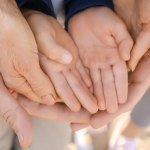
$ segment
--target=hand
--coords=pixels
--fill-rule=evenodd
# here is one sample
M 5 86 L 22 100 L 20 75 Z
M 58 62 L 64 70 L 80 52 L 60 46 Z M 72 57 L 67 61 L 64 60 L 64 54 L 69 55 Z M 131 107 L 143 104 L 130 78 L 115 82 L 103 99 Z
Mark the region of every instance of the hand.
M 89 69 L 90 73 L 94 86 L 94 94 L 98 101 L 98 106 L 100 110 L 105 110 L 106 108 L 109 113 L 113 113 L 117 111 L 118 106 L 117 102 L 124 103 L 127 99 L 127 91 L 128 87 L 127 70 L 126 64 L 124 60 L 129 60 L 130 56 L 130 51 L 133 45 L 133 41 L 128 33 L 126 28 L 124 24 L 115 14 L 115 13 L 108 8 L 104 7 L 93 7 L 82 11 L 73 16 L 69 21 L 68 25 L 68 29 L 69 33 L 75 42 L 79 50 L 80 56 L 83 63 L 85 67 Z M 121 56 L 120 59 L 119 52 Z
M 0 27 L 1 32 L 0 37 L 0 71 L 4 80 L 5 84 L 10 91 L 11 92 L 17 92 L 22 94 L 35 101 L 43 103 L 50 105 L 54 104 L 54 99 L 56 96 L 54 89 L 49 79 L 40 68 L 39 61 L 37 46 L 33 35 L 31 30 L 16 4 L 15 0 L 1 0 L 0 3 L 0 18 L 1 22 Z
M 56 37 L 55 32 L 53 28 L 53 26 L 51 22 L 49 22 L 49 23 L 47 26 L 47 21 L 45 21 L 46 17 L 46 15 L 40 15 L 41 13 L 37 11 L 26 9 L 22 9 L 22 12 L 24 16 L 28 22 L 33 32 L 36 39 L 36 41 L 38 45 L 38 50 L 52 60 L 54 60 L 63 64 L 70 64 L 72 60 L 72 56 L 70 52 L 57 43 L 56 43 L 55 39 Z M 40 20 L 41 19 L 43 19 L 39 22 L 36 22 Z M 46 35 L 45 32 L 48 32 Z M 40 17 L 40 19 L 38 18 L 36 17 Z M 47 27 L 49 25 L 48 30 Z
M 16 96 L 16 93 L 12 93 L 12 95 L 9 93 L 3 82 L 1 75 L 0 76 L 0 114 L 14 130 L 15 132 L 18 136 L 21 146 L 24 148 L 29 146 L 32 140 L 32 125 L 31 120 L 29 116 L 30 115 L 36 116 L 42 118 L 59 122 L 73 122 L 74 124 L 75 125 L 79 123 L 83 124 L 84 126 L 89 124 L 90 120 L 90 116 L 91 116 L 89 112 L 83 108 L 78 112 L 72 112 L 66 105 L 59 103 L 58 103 L 53 106 L 49 106 L 35 102 L 32 101 L 25 97 L 21 95 Z M 15 99 L 13 98 L 17 98 L 17 100 Z
M 117 112 L 113 114 L 109 114 L 108 112 L 104 111 L 100 111 L 95 114 L 91 117 L 91 123 L 90 123 L 93 128 L 99 128 L 107 124 L 117 117 L 118 116 L 133 109 L 133 108 L 140 100 L 146 92 L 150 86 L 150 49 L 143 57 L 140 61 L 136 69 L 132 74 L 130 71 L 129 76 L 129 83 L 130 83 L 128 92 L 129 90 L 128 98 L 126 102 L 126 103 L 119 105 L 118 111 Z M 75 131 L 80 130 L 84 128 L 84 125 L 89 126 L 86 124 L 73 124 L 72 122 L 71 126 Z
M 117 112 L 113 114 L 108 114 L 106 111 L 102 112 L 99 111 L 98 113 L 92 116 L 91 123 L 92 127 L 97 128 L 99 128 L 103 126 L 111 121 L 115 118 L 123 113 L 124 113 L 133 109 L 133 108 L 139 101 L 143 96 L 150 86 L 150 49 L 143 57 L 140 61 L 136 69 L 132 74 L 130 71 L 129 76 L 129 84 L 130 82 L 129 89 L 129 93 L 127 102 L 125 104 L 119 105 L 119 108 Z M 81 125 L 81 128 L 79 126 L 78 129 L 79 129 L 83 128 L 82 127 Z
M 69 108 L 74 111 L 79 111 L 81 102 L 82 106 L 86 108 L 89 112 L 94 113 L 98 111 L 96 99 L 94 97 L 89 91 L 87 87 L 91 87 L 91 81 L 79 58 L 78 57 L 78 51 L 74 43 L 70 37 L 61 26 L 53 17 L 49 16 L 46 15 L 40 12 L 30 10 L 25 11 L 27 12 L 28 11 L 28 15 L 24 15 L 27 20 L 35 36 L 36 41 L 38 46 L 41 50 L 46 56 L 45 56 L 41 53 L 39 53 L 40 60 L 40 64 L 44 72 L 48 75 L 52 82 L 58 95 L 57 96 L 62 99 Z M 55 49 L 53 48 L 53 44 L 57 47 L 61 48 L 62 49 L 66 49 L 66 50 L 73 55 L 72 61 L 69 65 L 65 65 L 49 59 L 50 58 L 48 55 L 49 51 L 53 52 L 51 53 L 55 53 Z
M 125 23 L 126 24 L 129 31 L 135 41 L 135 44 L 132 50 L 131 54 L 131 58 L 128 63 L 129 68 L 133 70 L 131 71 L 134 71 L 138 63 L 144 54 L 149 50 L 150 46 L 150 6 L 150 0 L 113 0 L 115 10 L 118 15 Z

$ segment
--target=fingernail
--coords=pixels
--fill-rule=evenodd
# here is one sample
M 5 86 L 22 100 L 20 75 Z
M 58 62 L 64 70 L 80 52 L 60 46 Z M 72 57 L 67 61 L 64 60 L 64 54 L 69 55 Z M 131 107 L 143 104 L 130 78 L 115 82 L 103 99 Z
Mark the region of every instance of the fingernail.
M 44 103 L 51 106 L 52 105 L 55 103 L 54 97 L 50 94 L 49 95 L 43 96 L 42 99 Z
M 61 61 L 66 64 L 69 64 L 72 60 L 72 59 L 71 55 L 66 54 L 65 53 L 62 57 Z
M 22 147 L 23 143 L 23 139 L 24 139 L 21 131 L 18 131 L 17 134 L 21 147 Z
M 139 61 L 138 59 L 134 64 L 132 68 L 132 71 L 133 73 Z

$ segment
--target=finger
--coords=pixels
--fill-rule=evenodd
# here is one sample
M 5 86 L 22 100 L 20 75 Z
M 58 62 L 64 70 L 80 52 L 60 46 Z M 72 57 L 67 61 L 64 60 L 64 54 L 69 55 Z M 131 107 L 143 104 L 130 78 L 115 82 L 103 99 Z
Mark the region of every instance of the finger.
M 130 85 L 129 86 L 129 94 L 127 102 L 121 105 L 119 105 L 118 111 L 113 114 L 110 114 L 107 112 L 106 111 L 102 112 L 99 111 L 97 114 L 93 115 L 91 119 L 91 123 L 92 127 L 96 129 L 97 128 L 99 128 L 107 124 L 115 118 L 121 114 L 131 110 L 138 102 L 143 96 L 144 94 L 147 90 L 149 86 L 143 86 L 143 83 L 138 83 L 140 84 L 135 83 Z M 145 88 L 140 88 L 143 87 Z
M 7 122 L 13 129 L 18 136 L 19 142 L 20 140 L 20 145 L 24 148 L 29 146 L 31 142 L 32 138 L 32 127 L 31 120 L 28 114 L 27 113 L 18 103 L 11 95 L 6 88 L 4 84 L 1 75 L 0 78 L 0 114 Z
M 70 125 L 72 130 L 74 131 L 78 131 L 82 129 L 86 128 L 90 126 L 90 124 L 86 124 L 76 123 L 71 123 L 71 125 Z
M 79 71 L 84 82 L 89 89 L 92 85 L 92 83 L 89 76 L 86 71 L 83 65 L 82 66 L 82 62 L 79 60 L 78 59 L 76 67 L 78 71 Z
M 126 27 L 123 22 L 120 22 L 120 24 L 116 25 L 113 31 L 113 37 L 115 38 L 117 45 L 118 43 L 119 51 L 120 55 L 122 59 L 126 61 L 130 59 L 130 53 L 132 49 L 133 45 L 133 40 L 128 32 L 128 31 Z
M 109 114 L 105 111 L 106 112 L 100 112 L 100 111 L 95 115 L 93 115 L 91 120 L 91 124 L 94 128 L 98 128 L 103 126 L 104 125 L 105 125 L 111 121 L 116 117 L 121 114 L 131 110 L 139 101 L 143 96 L 150 86 L 150 70 L 146 69 L 150 67 L 150 53 L 147 53 L 141 60 L 138 66 L 134 72 L 129 74 L 129 80 L 130 84 L 128 90 L 128 98 L 126 102 L 124 104 L 120 105 L 119 104 L 119 108 L 117 112 L 113 114 Z
M 51 33 L 44 33 L 46 34 L 42 34 L 38 37 L 35 37 L 36 39 L 39 51 L 49 58 L 49 59 L 59 62 L 63 64 L 70 64 L 72 60 L 72 56 L 70 52 L 61 46 L 57 44 L 53 37 L 52 37 Z
M 89 89 L 88 88 L 83 81 L 81 76 L 77 69 L 73 68 L 75 69 L 72 69 L 71 71 L 75 76 L 76 78 L 84 89 L 88 92 L 89 92 Z M 96 102 L 97 104 L 97 101 Z
M 27 81 L 23 76 L 18 77 L 20 78 L 16 78 L 10 79 L 11 83 L 9 83 L 9 91 L 12 95 L 12 93 L 17 91 L 17 92 L 22 94 L 26 96 L 27 97 L 32 100 L 40 103 L 44 103 L 41 98 L 38 97 L 33 90 Z M 6 85 L 8 85 L 7 82 L 7 80 L 3 74 L 2 75 L 3 77 L 6 82 L 5 81 Z
M 106 69 L 101 69 L 102 82 L 104 91 L 104 95 L 106 102 L 106 108 L 109 113 L 113 113 L 117 111 L 118 107 L 117 97 L 116 93 L 116 89 L 114 81 L 114 76 L 111 68 L 106 68 L 108 69 L 104 68 Z
M 124 104 L 127 99 L 128 89 L 128 74 L 126 64 L 123 60 L 119 60 L 121 61 L 117 62 L 114 64 L 113 65 L 112 70 L 113 68 L 113 73 L 115 78 L 116 92 L 117 90 L 118 103 L 122 104 L 123 102 Z
M 91 115 L 88 111 L 83 108 L 80 109 L 80 111 L 76 112 L 71 111 L 65 104 L 59 103 L 54 104 L 56 105 L 50 106 L 46 105 L 37 103 L 38 102 L 34 102 L 25 97 L 21 95 L 19 95 L 19 102 L 26 111 L 31 115 L 45 119 L 54 121 L 59 122 L 68 122 L 81 123 L 86 124 L 90 122 L 90 119 Z
M 149 50 L 150 46 L 150 37 L 149 39 L 150 33 L 145 31 L 141 31 L 137 38 L 135 42 L 135 44 L 132 50 L 131 54 L 131 58 L 128 63 L 129 67 L 132 71 L 134 71 L 139 61 L 145 53 Z
M 90 70 L 91 77 L 93 82 L 94 88 L 94 95 L 98 101 L 98 108 L 101 110 L 105 110 L 106 108 L 105 100 L 104 95 L 103 87 L 101 77 L 101 73 L 99 69 L 95 70 Z
M 49 74 L 51 73 L 47 74 L 51 77 L 51 81 L 52 80 L 57 93 L 60 97 L 65 103 L 72 111 L 79 111 L 81 107 L 80 103 L 79 102 L 71 89 L 63 75 L 60 73 L 53 73 Z
M 31 87 L 35 93 L 45 104 L 52 105 L 55 103 L 56 94 L 53 86 L 50 80 L 46 75 L 41 69 L 37 61 L 37 65 L 34 61 L 33 64 L 34 65 L 27 66 L 28 71 L 27 72 L 23 72 L 24 77 L 26 78 Z
M 65 77 L 68 83 L 76 96 L 84 108 L 85 107 L 90 113 L 94 113 L 97 112 L 98 109 L 95 98 L 93 97 L 91 93 L 86 91 L 81 85 L 74 75 L 73 74 L 73 73 L 69 71 L 67 72 L 63 72 L 63 74 Z

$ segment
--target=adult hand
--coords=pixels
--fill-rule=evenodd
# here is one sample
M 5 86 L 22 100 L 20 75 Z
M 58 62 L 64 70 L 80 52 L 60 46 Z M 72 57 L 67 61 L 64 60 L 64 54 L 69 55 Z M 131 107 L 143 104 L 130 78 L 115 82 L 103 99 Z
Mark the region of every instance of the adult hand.
M 7 122 L 13 129 L 18 136 L 21 146 L 24 148 L 29 146 L 32 140 L 32 125 L 31 120 L 29 116 L 30 115 L 36 116 L 42 118 L 59 122 L 73 122 L 74 124 L 78 123 L 82 123 L 86 125 L 89 124 L 91 115 L 88 111 L 83 108 L 78 112 L 77 113 L 73 112 L 64 104 L 58 103 L 53 106 L 50 106 L 42 104 L 35 102 L 32 101 L 22 95 L 21 95 L 16 96 L 15 92 L 11 95 L 5 86 L 2 79 L 1 74 L 0 77 L 0 114 Z M 16 101 L 15 97 L 16 98 L 18 99 Z
M 131 68 L 133 72 L 134 71 L 138 63 L 144 54 L 149 50 L 150 46 L 150 6 L 150 0 L 113 0 L 114 6 L 115 11 L 120 18 L 125 22 L 130 33 L 135 41 L 135 44 L 131 53 L 131 58 L 128 63 L 130 70 Z
M 0 71 L 4 80 L 5 84 L 11 92 L 15 91 L 22 94 L 35 101 L 48 104 L 50 105 L 54 104 L 54 99 L 56 96 L 54 89 L 49 79 L 40 68 L 38 54 L 37 46 L 33 35 L 31 30 L 26 21 L 22 15 L 15 1 L 13 0 L 4 0 L 0 1 L 0 18 L 1 22 L 0 27 L 1 32 L 0 37 Z
M 4 80 L 5 84 L 11 92 L 15 91 L 22 94 L 35 101 L 43 103 L 50 105 L 54 104 L 54 100 L 56 97 L 55 91 L 49 79 L 44 73 L 41 69 L 39 64 L 38 49 L 35 41 L 34 36 L 29 26 L 24 18 L 21 13 L 15 1 L 16 0 L 1 0 L 0 3 L 0 18 L 1 22 L 0 27 L 1 32 L 0 37 L 0 71 Z M 63 50 L 61 54 L 63 59 L 64 59 L 63 54 L 69 53 L 71 58 L 71 54 L 67 51 Z M 58 50 L 55 55 L 59 54 L 60 59 L 50 58 L 60 62 L 61 57 Z M 70 62 L 65 62 L 68 63 Z

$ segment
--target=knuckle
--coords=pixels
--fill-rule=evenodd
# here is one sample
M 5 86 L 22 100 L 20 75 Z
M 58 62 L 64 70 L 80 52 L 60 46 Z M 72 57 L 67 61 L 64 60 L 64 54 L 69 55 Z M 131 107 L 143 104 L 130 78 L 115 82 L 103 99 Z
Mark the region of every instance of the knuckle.
M 0 114 L 2 115 L 2 116 L 10 126 L 14 126 L 13 125 L 16 119 L 16 114 L 17 116 L 16 111 L 17 110 L 21 107 L 17 106 L 13 109 L 9 109 L 11 110 L 5 109 L 1 110 Z
M 23 59 L 23 60 L 20 59 L 15 62 L 15 68 L 19 73 L 24 74 L 31 72 L 33 72 L 36 68 L 37 70 L 37 68 L 39 65 L 39 61 L 38 54 L 37 56 L 33 56 L 33 58 L 31 59 L 25 59 L 27 60 Z
M 33 90 L 37 92 L 40 92 L 45 91 L 45 86 L 43 85 L 38 85 L 40 84 L 36 82 L 35 81 L 32 85 Z

